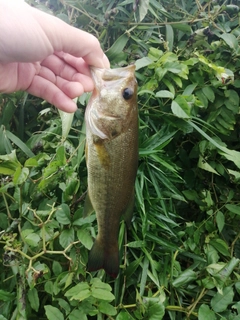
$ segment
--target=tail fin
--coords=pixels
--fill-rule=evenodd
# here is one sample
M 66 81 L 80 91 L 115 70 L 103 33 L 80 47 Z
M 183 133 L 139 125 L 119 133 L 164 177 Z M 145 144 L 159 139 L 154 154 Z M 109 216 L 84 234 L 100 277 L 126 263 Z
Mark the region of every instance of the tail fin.
M 119 260 L 118 243 L 109 245 L 108 247 L 104 246 L 97 238 L 89 254 L 87 269 L 89 271 L 96 271 L 100 269 L 105 269 L 106 273 L 115 278 L 116 278 L 119 272 Z

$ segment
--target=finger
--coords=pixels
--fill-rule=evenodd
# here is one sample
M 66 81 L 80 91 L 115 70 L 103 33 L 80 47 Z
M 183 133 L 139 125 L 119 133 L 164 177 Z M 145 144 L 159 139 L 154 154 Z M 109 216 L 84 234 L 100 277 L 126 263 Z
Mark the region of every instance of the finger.
M 39 76 L 35 76 L 32 82 L 32 83 L 27 90 L 30 94 L 34 95 L 46 100 L 61 110 L 67 112 L 71 113 L 76 111 L 77 110 L 77 106 L 76 105 L 70 97 L 63 92 L 53 83 Z
M 44 78 L 45 80 L 50 82 L 54 84 L 64 93 L 69 97 L 72 99 L 78 96 L 79 96 L 85 92 L 84 86 L 80 82 L 76 81 L 69 81 L 53 74 L 53 72 L 47 68 L 43 67 L 39 73 L 38 76 Z M 89 91 L 92 91 L 94 86 L 92 82 L 91 80 L 91 82 L 92 86 L 89 85 Z
M 99 42 L 96 37 L 86 32 L 70 26 L 61 20 L 57 18 L 42 12 L 36 9 L 31 7 L 32 13 L 35 18 L 41 26 L 54 49 L 54 51 L 61 51 L 69 53 L 76 57 L 83 57 L 87 64 L 102 68 L 109 68 L 109 62 L 102 50 Z
M 51 55 L 41 63 L 42 68 L 39 74 L 41 76 L 45 78 L 54 83 L 56 83 L 55 76 L 55 75 L 60 76 L 60 77 L 69 81 L 80 82 L 83 87 L 85 92 L 89 91 L 93 91 L 94 85 L 89 69 L 85 62 L 81 59 L 74 58 L 77 60 L 80 60 L 75 62 L 75 65 L 84 70 L 87 74 L 87 75 L 77 72 L 77 70 L 71 66 L 67 64 L 61 59 L 54 55 Z
M 91 73 L 88 64 L 81 58 L 77 58 L 67 53 L 61 52 L 55 52 L 54 54 L 62 60 L 64 61 L 71 66 L 77 70 L 77 71 L 89 76 L 90 77 L 91 77 Z
M 32 14 L 32 9 L 28 4 L 23 1 L 0 1 L 0 19 L 1 23 L 0 42 L 0 61 L 5 62 L 34 62 L 42 60 L 45 57 L 54 52 L 54 49 L 41 25 Z M 51 29 L 51 25 L 50 23 L 49 29 Z
M 71 66 L 67 64 L 61 59 L 55 55 L 51 55 L 49 56 L 41 62 L 41 66 L 45 67 L 50 70 L 55 74 L 62 77 L 67 78 L 65 79 L 71 80 L 75 73 L 76 73 L 76 69 Z
M 79 96 L 84 93 L 84 89 L 81 83 L 77 82 L 70 82 L 66 80 L 61 78 L 62 77 L 57 77 L 56 86 L 69 97 L 72 99 L 77 98 L 75 97 Z

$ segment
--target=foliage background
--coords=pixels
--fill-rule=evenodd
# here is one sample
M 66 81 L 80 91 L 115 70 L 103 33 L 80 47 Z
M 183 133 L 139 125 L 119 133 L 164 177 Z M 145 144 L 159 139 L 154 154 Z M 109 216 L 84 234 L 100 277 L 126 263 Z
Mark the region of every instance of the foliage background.
M 95 215 L 83 218 L 82 211 L 87 175 L 84 154 L 85 129 L 83 118 L 89 95 L 84 95 L 77 100 L 79 108 L 74 117 L 68 139 L 63 139 L 61 117 L 54 107 L 22 92 L 0 96 L 0 173 L 1 180 L 0 197 L 0 320 L 29 319 L 99 319 L 126 320 L 130 319 L 171 320 L 193 319 L 208 320 L 222 319 L 240 320 L 240 288 L 239 269 L 240 247 L 239 217 L 240 213 L 239 92 L 240 85 L 239 38 L 239 0 L 209 1 L 105 0 L 49 0 L 29 3 L 97 36 L 114 67 L 135 63 L 138 82 L 140 141 L 138 173 L 136 183 L 136 205 L 131 229 L 126 231 L 124 223 L 120 224 L 119 245 L 122 258 L 120 276 L 115 280 L 107 277 L 102 270 L 93 274 L 86 273 L 87 256 L 97 232 Z

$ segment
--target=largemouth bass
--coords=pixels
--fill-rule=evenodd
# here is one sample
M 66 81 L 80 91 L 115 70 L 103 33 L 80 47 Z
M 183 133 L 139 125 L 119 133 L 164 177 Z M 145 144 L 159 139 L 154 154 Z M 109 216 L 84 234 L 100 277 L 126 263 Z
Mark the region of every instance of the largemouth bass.
M 116 277 L 119 271 L 119 261 L 118 238 L 120 219 L 122 215 L 128 223 L 130 223 L 134 204 L 134 185 L 136 176 L 138 160 L 138 118 L 137 95 L 137 83 L 134 74 L 135 66 L 128 66 L 128 67 L 113 69 L 106 69 L 92 68 L 91 70 L 95 86 L 94 90 L 86 110 L 85 116 L 86 126 L 86 156 L 88 175 L 88 192 L 84 210 L 86 215 L 93 209 L 96 213 L 98 226 L 98 235 L 89 254 L 88 265 L 87 267 L 88 271 L 95 271 L 102 268 L 111 276 Z

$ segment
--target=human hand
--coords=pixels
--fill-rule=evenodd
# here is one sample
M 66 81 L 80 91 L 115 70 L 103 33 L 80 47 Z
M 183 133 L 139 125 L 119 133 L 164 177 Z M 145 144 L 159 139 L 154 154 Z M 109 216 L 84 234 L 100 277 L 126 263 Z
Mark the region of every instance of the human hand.
M 70 26 L 59 19 L 33 8 L 22 1 L 18 0 L 0 0 L 0 92 L 10 93 L 19 90 L 23 90 L 42 98 L 53 104 L 58 108 L 67 112 L 74 112 L 76 109 L 76 104 L 71 100 L 87 91 L 92 91 L 94 87 L 89 68 L 90 65 L 102 68 L 109 68 L 109 62 L 107 58 L 104 54 L 97 39 L 88 33 Z

